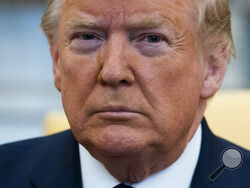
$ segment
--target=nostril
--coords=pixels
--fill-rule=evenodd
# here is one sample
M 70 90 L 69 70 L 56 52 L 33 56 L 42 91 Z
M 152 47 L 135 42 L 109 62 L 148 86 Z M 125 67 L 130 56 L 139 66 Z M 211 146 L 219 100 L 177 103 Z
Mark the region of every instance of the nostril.
M 128 85 L 128 82 L 126 80 L 122 80 L 119 82 L 123 85 Z

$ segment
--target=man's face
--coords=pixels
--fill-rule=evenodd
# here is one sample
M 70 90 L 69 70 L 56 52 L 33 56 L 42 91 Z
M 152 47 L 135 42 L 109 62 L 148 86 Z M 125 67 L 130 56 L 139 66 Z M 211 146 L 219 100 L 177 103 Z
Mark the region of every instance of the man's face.
M 184 149 L 189 137 L 190 131 L 197 114 L 197 110 L 200 103 L 200 94 L 204 79 L 203 66 L 200 60 L 198 42 L 197 26 L 195 22 L 195 0 L 80 0 L 66 0 L 59 23 L 57 45 L 52 47 L 56 87 L 61 91 L 63 104 L 68 119 L 73 132 L 79 142 L 86 147 L 96 156 L 101 155 L 118 156 L 135 155 L 147 151 L 168 153 Z

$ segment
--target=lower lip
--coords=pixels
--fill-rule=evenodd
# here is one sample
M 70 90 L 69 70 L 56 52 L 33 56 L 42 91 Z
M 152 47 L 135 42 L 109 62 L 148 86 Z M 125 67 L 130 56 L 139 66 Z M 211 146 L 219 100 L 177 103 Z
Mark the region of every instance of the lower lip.
M 136 115 L 138 115 L 138 113 L 134 112 L 121 111 L 117 112 L 109 111 L 107 112 L 98 112 L 97 114 L 103 118 L 106 119 L 128 119 L 134 117 Z

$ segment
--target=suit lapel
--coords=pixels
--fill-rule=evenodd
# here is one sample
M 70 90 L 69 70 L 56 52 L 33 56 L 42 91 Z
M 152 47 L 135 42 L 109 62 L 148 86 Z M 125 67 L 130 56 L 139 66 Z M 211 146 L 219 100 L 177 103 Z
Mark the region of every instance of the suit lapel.
M 30 175 L 30 181 L 32 185 L 37 188 L 69 188 L 69 187 L 76 188 L 82 188 L 81 173 L 79 155 L 79 151 L 78 144 L 73 135 L 71 131 L 67 131 L 66 133 L 56 137 L 41 148 L 42 151 L 47 151 L 42 154 L 43 156 L 41 160 L 37 162 L 37 164 Z
M 202 139 L 200 155 L 192 181 L 191 188 L 198 188 L 202 187 L 207 188 L 207 187 L 211 188 L 216 187 L 242 187 L 238 185 L 241 183 L 244 185 L 240 179 L 238 178 L 246 176 L 246 172 L 243 166 L 247 168 L 244 163 L 240 168 L 234 170 L 230 170 L 226 169 L 213 181 L 209 180 L 209 175 L 213 173 L 216 169 L 222 165 L 221 160 L 222 153 L 227 149 L 232 147 L 237 148 L 242 151 L 242 149 L 237 146 L 222 139 L 214 135 L 209 129 L 205 118 L 203 118 L 202 123 Z
M 203 118 L 202 123 L 202 140 L 200 154 L 196 168 L 195 172 L 192 179 L 191 188 L 205 187 L 209 187 L 208 186 L 210 182 L 209 177 L 210 173 L 212 173 L 214 169 L 220 165 L 220 158 L 218 158 L 218 153 L 220 152 L 215 149 L 217 148 L 212 146 L 216 146 L 216 143 L 214 143 L 216 139 L 215 137 L 209 129 L 206 122 L 205 118 Z

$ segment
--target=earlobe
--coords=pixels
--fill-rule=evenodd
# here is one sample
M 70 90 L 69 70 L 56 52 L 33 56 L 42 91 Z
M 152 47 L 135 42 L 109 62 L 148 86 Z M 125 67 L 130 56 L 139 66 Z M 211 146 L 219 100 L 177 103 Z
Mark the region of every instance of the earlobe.
M 213 55 L 210 55 L 204 63 L 206 64 L 204 74 L 205 72 L 205 76 L 202 89 L 201 92 L 201 98 L 203 99 L 207 99 L 213 96 L 219 89 L 222 83 L 224 78 L 227 65 L 228 58 L 227 57 L 225 54 L 225 49 L 218 51 L 214 51 Z
M 61 85 L 60 70 L 59 58 L 58 49 L 55 44 L 50 44 L 50 53 L 52 58 L 53 64 L 54 81 L 55 86 L 60 93 L 61 91 Z

